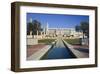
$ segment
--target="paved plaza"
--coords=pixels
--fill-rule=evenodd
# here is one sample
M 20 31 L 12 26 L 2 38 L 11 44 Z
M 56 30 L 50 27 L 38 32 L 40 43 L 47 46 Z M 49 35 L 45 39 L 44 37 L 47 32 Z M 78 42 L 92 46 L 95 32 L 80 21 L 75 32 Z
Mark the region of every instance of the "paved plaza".
M 73 45 L 69 44 L 60 37 L 57 37 L 56 42 L 56 43 L 51 50 L 52 45 L 40 44 L 29 46 L 28 45 L 27 52 L 27 58 L 30 60 L 40 59 L 42 57 L 46 55 L 47 56 L 43 59 L 62 59 L 73 58 L 77 57 L 75 58 L 88 58 L 89 56 L 89 47 L 88 46 L 80 45 Z

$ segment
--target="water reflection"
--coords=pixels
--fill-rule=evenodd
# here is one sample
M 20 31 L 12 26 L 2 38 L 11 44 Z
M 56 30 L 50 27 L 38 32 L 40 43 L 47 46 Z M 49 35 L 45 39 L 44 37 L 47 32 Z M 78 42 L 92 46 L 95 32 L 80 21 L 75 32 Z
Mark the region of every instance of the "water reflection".
M 60 59 L 73 58 L 73 57 L 68 50 L 70 50 L 63 47 L 64 48 L 56 48 L 56 47 L 52 49 L 51 50 L 47 55 L 47 59 Z

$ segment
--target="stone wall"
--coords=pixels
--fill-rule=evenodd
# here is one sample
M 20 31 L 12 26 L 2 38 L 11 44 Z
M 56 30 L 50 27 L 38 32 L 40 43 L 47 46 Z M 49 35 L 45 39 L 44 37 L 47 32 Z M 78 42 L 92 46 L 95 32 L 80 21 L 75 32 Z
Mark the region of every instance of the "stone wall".
M 31 38 L 27 38 L 27 45 L 34 45 L 38 44 L 38 39 Z

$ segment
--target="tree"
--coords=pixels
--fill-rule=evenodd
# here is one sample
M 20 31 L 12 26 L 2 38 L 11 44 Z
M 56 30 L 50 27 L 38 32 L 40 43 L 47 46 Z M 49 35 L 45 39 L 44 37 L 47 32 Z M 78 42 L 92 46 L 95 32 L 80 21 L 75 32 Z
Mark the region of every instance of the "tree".
M 80 23 L 81 29 L 83 32 L 83 34 L 89 37 L 89 23 L 87 22 L 82 22 Z
M 34 33 L 32 34 L 37 35 L 37 31 L 39 35 L 42 29 L 41 28 L 41 23 L 39 21 L 35 20 L 31 23 L 33 23 L 33 29 L 34 27 L 33 32 Z
M 80 25 L 76 25 L 75 28 L 76 31 L 78 32 L 82 31 L 84 33 L 82 34 L 88 37 L 89 37 L 89 23 L 87 22 L 81 22 Z M 84 39 L 84 36 L 83 37 Z
M 42 30 L 41 25 L 42 24 L 38 21 L 36 20 L 32 20 L 34 21 L 27 23 L 27 35 L 30 35 L 30 32 L 32 32 L 32 35 L 37 35 L 37 31 L 39 35 Z
M 77 26 L 76 24 L 75 29 L 78 33 L 81 29 L 82 28 L 78 25 Z
M 30 35 L 30 32 L 33 31 L 34 27 L 33 29 L 33 24 L 29 22 L 27 25 L 27 35 Z

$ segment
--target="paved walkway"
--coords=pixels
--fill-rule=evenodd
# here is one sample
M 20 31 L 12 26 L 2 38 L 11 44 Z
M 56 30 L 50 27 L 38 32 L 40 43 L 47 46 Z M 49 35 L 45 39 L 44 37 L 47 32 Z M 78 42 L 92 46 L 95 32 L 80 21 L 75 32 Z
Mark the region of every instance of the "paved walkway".
M 89 46 L 83 45 L 73 45 L 73 48 L 81 52 L 88 53 L 89 53 Z
M 41 44 L 36 44 L 38 45 L 27 46 L 27 57 L 28 57 L 40 50 L 46 46 L 47 45 Z
M 37 44 L 39 45 L 34 45 L 30 47 L 28 47 L 27 52 L 27 60 L 40 60 L 44 55 L 51 47 L 53 45 L 49 45 Z
M 84 46 L 76 45 L 72 45 L 68 43 L 65 41 L 64 41 L 68 47 L 73 53 L 77 58 L 88 58 L 89 56 L 89 51 L 88 47 Z
M 30 46 L 27 47 L 27 60 L 38 60 L 42 58 L 40 57 L 43 57 L 47 52 L 47 57 L 43 59 L 64 59 L 71 58 L 75 58 L 76 55 L 77 58 L 84 58 L 89 57 L 89 49 L 88 48 L 90 47 L 85 46 L 75 45 L 71 45 L 64 41 L 66 45 L 66 47 L 67 45 L 69 49 L 66 48 L 61 38 L 59 37 L 57 40 L 57 42 L 55 46 L 51 49 L 50 50 L 51 46 L 52 45 L 47 45 L 41 44 Z M 75 56 L 72 55 L 74 54 Z M 49 49 L 49 53 L 48 51 Z M 70 52 L 71 51 L 73 52 Z

